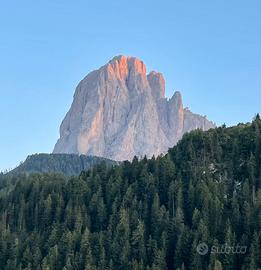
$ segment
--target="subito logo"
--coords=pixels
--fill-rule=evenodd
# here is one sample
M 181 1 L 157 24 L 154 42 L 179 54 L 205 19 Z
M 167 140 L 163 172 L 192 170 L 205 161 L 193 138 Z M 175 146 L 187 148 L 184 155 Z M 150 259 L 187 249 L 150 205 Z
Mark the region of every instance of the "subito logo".
M 205 243 L 202 243 L 198 244 L 198 245 L 196 249 L 198 254 L 202 256 L 206 255 L 207 254 L 209 249 L 207 244 Z

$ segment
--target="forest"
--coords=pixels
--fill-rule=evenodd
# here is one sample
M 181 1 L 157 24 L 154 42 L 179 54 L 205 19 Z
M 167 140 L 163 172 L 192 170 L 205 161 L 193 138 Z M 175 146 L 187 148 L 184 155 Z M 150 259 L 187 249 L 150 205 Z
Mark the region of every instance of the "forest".
M 125 161 L 118 165 L 109 166 L 103 162 L 86 171 L 82 171 L 78 177 L 52 173 L 43 173 L 0 175 L 0 269 L 17 270 L 23 269 L 32 270 L 188 270 L 254 270 L 261 269 L 261 120 L 258 114 L 251 123 L 243 124 L 228 128 L 224 125 L 206 132 L 196 130 L 184 135 L 183 139 L 164 156 L 139 159 L 135 157 L 132 162 Z
M 74 154 L 35 154 L 27 157 L 27 159 L 14 169 L 8 172 L 8 174 L 35 173 L 61 173 L 67 176 L 71 176 L 78 175 L 84 170 L 88 170 L 95 165 L 101 163 L 101 160 L 105 162 L 109 165 L 117 164 L 117 162 L 112 160 L 100 157 Z

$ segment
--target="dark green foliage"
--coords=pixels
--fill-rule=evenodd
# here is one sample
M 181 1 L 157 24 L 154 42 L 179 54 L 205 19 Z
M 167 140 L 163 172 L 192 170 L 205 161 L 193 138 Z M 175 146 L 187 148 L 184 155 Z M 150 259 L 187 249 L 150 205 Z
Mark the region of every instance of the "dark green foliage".
M 68 176 L 79 175 L 83 170 L 87 170 L 96 165 L 102 162 L 104 162 L 109 165 L 116 165 L 117 162 L 105 158 L 93 156 L 80 155 L 72 154 L 37 154 L 26 157 L 28 158 L 16 168 L 7 174 L 30 173 L 62 173 Z
M 10 176 L 0 175 L 2 185 L 0 195 L 0 269 L 101 270 L 151 270 L 184 269 L 188 270 L 261 269 L 261 199 L 260 142 L 261 120 L 257 117 L 253 123 L 232 128 L 222 127 L 205 132 L 197 130 L 185 135 L 181 141 L 163 157 L 124 162 L 117 166 L 107 166 L 103 163 L 81 173 L 79 177 L 70 177 L 54 174 L 37 174 Z M 248 247 L 245 254 L 221 254 L 210 252 L 212 247 L 220 247 L 225 245 L 233 246 L 239 245 Z M 203 256 L 196 251 L 199 243 L 206 243 L 209 247 L 209 252 Z

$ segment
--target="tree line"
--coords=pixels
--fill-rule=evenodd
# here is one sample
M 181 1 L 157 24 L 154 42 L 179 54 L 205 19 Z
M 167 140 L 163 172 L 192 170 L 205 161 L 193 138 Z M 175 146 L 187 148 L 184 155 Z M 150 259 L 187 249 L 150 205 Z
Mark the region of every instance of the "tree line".
M 261 121 L 258 114 L 251 123 L 230 128 L 224 126 L 204 132 L 197 130 L 185 135 L 181 141 L 164 156 L 149 159 L 145 157 L 139 161 L 135 156 L 132 162 L 127 161 L 115 166 L 109 166 L 104 162 L 87 171 L 83 171 L 78 177 L 70 177 L 55 173 L 23 174 L 8 176 L 0 175 L 0 269 L 73 270 L 185 270 L 216 270 L 220 269 L 231 270 L 243 269 L 248 270 L 261 269 Z M 246 247 L 245 253 L 229 252 L 212 252 L 214 247 L 216 251 L 224 247 Z M 208 247 L 207 252 L 202 252 L 199 248 L 202 244 Z

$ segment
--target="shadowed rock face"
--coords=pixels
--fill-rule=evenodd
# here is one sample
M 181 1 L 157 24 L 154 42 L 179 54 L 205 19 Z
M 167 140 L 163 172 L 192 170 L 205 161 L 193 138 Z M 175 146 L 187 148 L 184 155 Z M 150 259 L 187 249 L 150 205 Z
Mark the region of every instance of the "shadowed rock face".
M 75 153 L 100 156 L 116 160 L 130 160 L 135 156 L 146 156 L 158 155 L 167 151 L 169 147 L 175 145 L 185 132 L 198 128 L 205 130 L 214 127 L 213 123 L 209 121 L 204 117 L 194 114 L 183 107 L 181 94 L 177 91 L 169 101 L 165 97 L 165 82 L 162 74 L 152 71 L 147 76 L 146 67 L 143 62 L 136 58 L 132 57 L 119 56 L 114 58 L 107 64 L 99 69 L 92 72 L 85 77 L 78 85 L 75 92 L 73 102 L 60 127 L 60 138 L 57 142 L 54 149 L 53 153 Z

